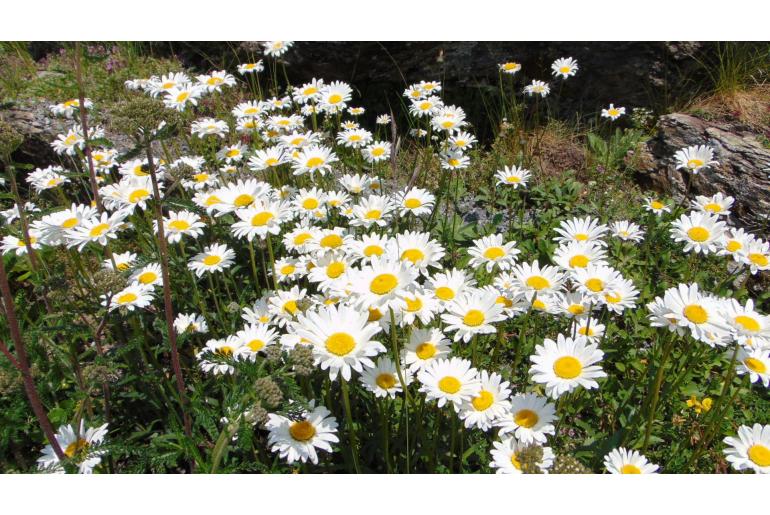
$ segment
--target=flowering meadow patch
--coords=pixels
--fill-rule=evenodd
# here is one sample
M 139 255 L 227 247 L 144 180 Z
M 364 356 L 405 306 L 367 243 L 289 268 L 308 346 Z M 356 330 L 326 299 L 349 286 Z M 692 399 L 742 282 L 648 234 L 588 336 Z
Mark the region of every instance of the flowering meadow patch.
M 175 71 L 126 81 L 122 99 L 104 106 L 87 98 L 88 81 L 80 76 L 79 98 L 61 99 L 49 109 L 69 127 L 50 143 L 60 162 L 39 169 L 11 159 L 21 140 L 9 126 L 2 125 L 0 156 L 4 165 L 1 283 L 5 322 L 0 327 L 3 375 L 23 378 L 19 387 L 3 386 L 12 402 L 2 426 L 28 424 L 35 441 L 19 446 L 11 432 L 0 441 L 13 450 L 17 470 L 52 472 L 230 472 L 632 474 L 746 471 L 770 473 L 770 317 L 766 313 L 770 243 L 730 219 L 735 200 L 723 192 L 676 199 L 638 194 L 620 216 L 581 192 L 585 186 L 569 176 L 546 176 L 538 151 L 555 96 L 573 94 L 570 81 L 590 71 L 568 56 L 555 59 L 550 69 L 525 70 L 515 61 L 499 64 L 500 104 L 506 127 L 491 146 L 479 140 L 463 108 L 445 101 L 446 86 L 435 79 L 406 85 L 400 108 L 387 113 L 369 113 L 352 84 L 318 78 L 303 84 L 288 84 L 285 66 L 292 58 L 292 41 L 265 41 L 262 58 L 206 73 Z M 610 102 L 596 107 L 596 134 L 606 152 L 596 164 L 610 170 L 627 109 Z M 686 182 L 720 164 L 719 150 L 704 143 L 682 149 L 670 158 Z M 119 152 L 105 134 L 129 137 L 133 148 Z

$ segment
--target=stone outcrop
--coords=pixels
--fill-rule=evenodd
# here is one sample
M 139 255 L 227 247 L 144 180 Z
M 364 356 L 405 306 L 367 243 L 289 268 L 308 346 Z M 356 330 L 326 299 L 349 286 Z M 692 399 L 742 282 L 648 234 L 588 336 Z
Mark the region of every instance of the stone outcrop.
M 688 114 L 677 113 L 660 117 L 658 125 L 659 129 L 656 137 L 648 142 L 647 149 L 651 157 L 648 167 L 641 172 L 640 181 L 645 185 L 681 200 L 686 190 L 686 174 L 681 170 L 676 170 L 674 155 L 677 150 L 692 145 L 708 145 L 715 149 L 715 159 L 720 163 L 693 176 L 690 188 L 690 197 L 697 195 L 711 195 L 720 191 L 736 199 L 731 215 L 735 223 L 754 229 L 765 227 L 764 218 L 770 211 L 770 149 L 763 145 L 759 134 L 743 124 L 727 122 L 710 122 Z

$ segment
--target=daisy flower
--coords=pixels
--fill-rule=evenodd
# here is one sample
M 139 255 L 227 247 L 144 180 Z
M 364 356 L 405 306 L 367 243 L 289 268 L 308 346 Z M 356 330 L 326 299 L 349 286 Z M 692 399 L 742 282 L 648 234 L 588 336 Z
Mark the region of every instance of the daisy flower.
M 344 249 L 347 254 L 355 261 L 363 260 L 365 262 L 369 262 L 385 253 L 390 241 L 386 235 L 381 235 L 374 232 L 370 234 L 365 234 L 359 239 L 349 240 Z
M 351 100 L 352 96 L 352 88 L 346 83 L 339 81 L 335 81 L 321 88 L 320 94 L 320 98 L 318 103 L 321 109 L 329 113 L 339 113 L 347 107 L 347 102 Z
M 269 431 L 268 443 L 271 447 L 271 451 L 277 453 L 290 464 L 300 461 L 305 464 L 308 460 L 314 464 L 318 464 L 318 455 L 316 449 L 332 452 L 331 444 L 339 442 L 337 434 L 337 422 L 328 409 L 322 406 L 315 406 L 315 401 L 311 401 L 307 409 L 291 418 L 273 413 L 268 414 L 268 420 L 265 426 Z
M 405 304 L 399 313 L 399 325 L 402 327 L 410 326 L 418 319 L 423 326 L 431 323 L 440 308 L 439 303 L 433 296 L 428 294 L 422 286 L 417 286 L 409 293 L 404 294 L 403 299 Z
M 312 176 L 316 172 L 324 175 L 331 170 L 331 165 L 338 160 L 337 156 L 327 147 L 316 145 L 310 145 L 299 152 L 293 159 L 293 174 L 298 176 L 308 173 Z
M 497 303 L 497 296 L 480 290 L 467 292 L 461 297 L 447 304 L 446 308 L 447 312 L 440 317 L 446 325 L 446 331 L 450 332 L 455 331 L 454 340 L 468 342 L 475 334 L 488 334 L 495 333 L 497 329 L 491 324 L 504 320 L 503 307 Z
M 177 88 L 173 88 L 167 91 L 163 99 L 165 106 L 181 112 L 189 105 L 197 106 L 199 96 L 203 93 L 203 89 L 196 85 L 187 84 Z
M 350 270 L 350 259 L 344 253 L 338 252 L 330 252 L 313 261 L 313 267 L 308 270 L 308 281 L 317 284 L 317 288 L 322 292 L 327 293 L 340 290 L 345 288 L 349 281 L 347 274 Z
M 443 333 L 437 328 L 427 328 L 425 329 L 413 329 L 403 351 L 403 358 L 405 363 L 411 371 L 416 372 L 424 368 L 429 364 L 438 359 L 443 358 L 449 354 L 451 350 L 451 341 L 445 337 Z
M 465 131 L 459 131 L 447 139 L 452 148 L 462 152 L 472 148 L 477 141 L 477 139 L 471 134 Z
M 126 214 L 119 211 L 112 214 L 103 211 L 100 216 L 84 220 L 81 225 L 67 232 L 67 247 L 78 247 L 78 251 L 82 251 L 86 244 L 93 242 L 103 246 L 107 244 L 109 240 L 117 238 L 117 233 L 122 227 Z
M 372 140 L 372 134 L 368 131 L 364 129 L 350 129 L 338 133 L 336 139 L 338 144 L 348 148 L 361 148 L 369 144 Z
M 249 207 L 245 209 L 237 209 L 235 213 L 239 220 L 231 225 L 231 230 L 234 236 L 238 238 L 245 238 L 251 242 L 256 236 L 264 240 L 268 234 L 279 234 L 281 227 L 281 223 L 286 219 L 288 212 L 283 202 L 273 202 L 258 200 Z
M 357 304 L 363 308 L 378 308 L 384 312 L 392 308 L 397 311 L 406 306 L 404 297 L 408 290 L 413 287 L 417 275 L 417 270 L 406 263 L 397 261 L 388 256 L 382 257 L 373 257 L 370 263 L 351 273 L 351 291 L 357 298 Z
M 609 310 L 617 314 L 622 313 L 625 309 L 634 308 L 637 300 L 639 296 L 639 292 L 632 281 L 624 278 L 619 278 L 612 283 L 611 287 L 605 289 L 603 296 L 600 300 Z
M 606 294 L 613 293 L 623 278 L 619 272 L 613 268 L 605 265 L 592 263 L 585 268 L 577 268 L 572 273 L 572 278 L 577 287 L 577 290 L 582 292 L 592 298 L 597 302 L 602 302 Z
M 561 58 L 555 60 L 551 65 L 552 73 L 555 77 L 559 77 L 566 79 L 572 76 L 576 75 L 579 67 L 577 61 L 571 57 Z
M 133 311 L 138 308 L 143 308 L 149 305 L 152 301 L 153 287 L 134 282 L 127 287 L 111 296 L 106 294 L 101 296 L 102 300 L 101 305 L 112 311 L 119 308 L 124 308 L 129 311 Z
M 415 216 L 431 213 L 435 202 L 435 196 L 428 191 L 424 189 L 414 187 L 402 194 L 399 200 L 401 216 L 405 216 L 409 213 Z
M 253 362 L 259 352 L 264 351 L 266 347 L 275 343 L 278 335 L 275 330 L 270 328 L 265 324 L 251 324 L 246 326 L 235 334 L 234 338 L 238 341 L 235 347 L 234 356 L 237 359 L 247 359 Z
M 179 313 L 174 321 L 174 328 L 179 335 L 189 331 L 191 333 L 204 333 L 208 332 L 208 326 L 206 321 L 201 314 L 189 314 Z
M 233 356 L 237 349 L 238 340 L 230 339 L 211 339 L 206 342 L 205 347 L 195 356 L 199 361 L 199 366 L 204 373 L 211 373 L 215 375 L 220 375 L 233 374 L 235 369 L 231 364 Z
M 497 185 L 511 186 L 516 190 L 520 185 L 522 188 L 526 187 L 528 181 L 531 175 L 530 171 L 526 169 L 517 167 L 515 165 L 510 167 L 505 166 L 503 170 L 499 170 L 495 173 L 495 177 L 497 180 Z
M 368 163 L 372 163 L 386 161 L 391 158 L 391 143 L 387 142 L 376 141 L 363 149 L 362 150 L 362 154 Z
M 377 398 L 386 397 L 395 398 L 397 394 L 403 391 L 401 383 L 398 377 L 398 372 L 392 359 L 387 356 L 383 355 L 378 357 L 374 367 L 364 369 L 361 375 L 360 380 L 365 389 L 373 393 Z M 408 385 L 413 381 L 412 373 L 407 369 L 402 369 L 401 373 L 405 384 Z
M 79 113 L 80 103 L 79 99 L 71 99 L 61 103 L 48 106 L 50 110 L 55 116 L 62 116 L 68 118 L 72 118 L 76 111 L 76 109 Z M 84 98 L 84 106 L 87 110 L 93 107 L 92 101 L 88 98 Z
M 499 70 L 504 73 L 511 75 L 515 75 L 519 71 L 520 71 L 522 67 L 520 63 L 514 62 L 506 62 L 498 65 Z
M 162 272 L 160 264 L 156 263 L 151 263 L 135 271 L 129 278 L 129 283 L 136 282 L 144 286 L 151 286 L 162 285 Z
M 85 422 L 81 419 L 79 428 L 76 432 L 70 424 L 60 426 L 55 437 L 65 456 L 77 465 L 79 474 L 91 474 L 94 468 L 100 464 L 103 455 L 108 451 L 101 447 L 108 432 L 108 424 L 92 428 L 86 428 Z M 64 468 L 50 443 L 42 450 L 42 455 L 37 461 L 38 470 L 55 473 L 65 473 Z
M 286 257 L 275 260 L 275 270 L 278 282 L 287 282 L 296 280 L 305 275 L 306 271 L 304 264 L 298 260 Z
M 368 322 L 368 314 L 364 311 L 348 306 L 332 306 L 320 307 L 317 311 L 309 311 L 304 314 L 299 314 L 297 323 L 293 325 L 293 332 L 313 345 L 313 353 L 317 364 L 324 370 L 329 370 L 329 377 L 333 382 L 340 374 L 345 381 L 350 381 L 351 369 L 361 373 L 364 366 L 373 368 L 374 364 L 370 358 L 387 351 L 382 344 L 371 338 L 381 330 L 378 324 Z
M 756 238 L 749 233 L 747 233 L 741 228 L 728 228 L 723 235 L 720 245 L 720 250 L 716 253 L 719 255 L 731 255 L 734 261 L 742 262 L 745 258 L 747 249 L 752 241 Z
M 607 471 L 612 474 L 652 474 L 657 473 L 659 466 L 648 462 L 647 458 L 637 451 L 630 451 L 622 447 L 613 450 L 604 457 L 604 466 Z
M 594 242 L 599 245 L 605 246 L 606 244 L 602 239 L 608 230 L 606 225 L 600 224 L 599 220 L 589 216 L 582 219 L 578 218 L 562 221 L 559 227 L 554 229 L 560 236 L 553 238 L 557 243 L 565 244 L 573 241 L 584 242 Z
M 266 41 L 262 43 L 264 50 L 264 54 L 270 57 L 276 58 L 281 56 L 284 54 L 293 46 L 294 42 L 292 41 Z
M 597 378 L 607 377 L 600 366 L 595 364 L 602 360 L 604 353 L 598 349 L 598 344 L 588 344 L 585 337 L 579 336 L 574 339 L 559 334 L 556 341 L 546 338 L 543 345 L 536 345 L 536 354 L 530 357 L 533 364 L 530 370 L 533 381 L 545 385 L 546 395 L 554 399 L 559 398 L 562 394 L 571 392 L 580 386 L 587 389 L 598 388 Z
M 515 293 L 522 294 L 529 300 L 537 296 L 552 294 L 557 292 L 562 289 L 565 279 L 565 275 L 559 271 L 557 267 L 545 265 L 541 267 L 536 259 L 532 264 L 524 263 L 515 266 L 512 271 L 513 276 L 511 290 Z
M 443 131 L 450 132 L 461 128 L 467 124 L 465 120 L 466 114 L 462 108 L 455 106 L 441 106 L 435 113 L 431 120 L 431 124 L 436 131 L 439 132 Z
M 544 99 L 550 92 L 550 88 L 548 84 L 542 81 L 538 80 L 533 80 L 532 83 L 526 86 L 523 91 L 527 96 L 539 95 Z
M 439 108 L 443 107 L 443 101 L 438 97 L 426 97 L 428 98 L 416 99 L 412 99 L 409 109 L 410 114 L 417 117 L 424 117 L 433 116 L 437 112 Z
M 703 145 L 691 146 L 678 150 L 675 154 L 674 158 L 676 161 L 676 169 L 684 169 L 696 175 L 701 170 L 710 166 L 720 164 L 714 158 L 714 150 L 710 147 Z
M 2 242 L 0 245 L 0 249 L 4 255 L 12 252 L 19 256 L 27 254 L 27 246 L 25 240 L 11 235 L 3 237 Z M 35 250 L 39 250 L 41 248 L 40 239 L 40 232 L 33 230 L 29 230 L 29 237 L 30 247 Z
M 521 466 L 518 456 L 519 452 L 527 446 L 521 443 L 514 438 L 509 438 L 499 442 L 497 441 L 493 442 L 493 448 L 491 451 L 492 461 L 489 466 L 497 469 L 497 474 L 522 474 Z M 550 447 L 543 447 L 543 458 L 539 466 L 542 472 L 546 473 L 548 469 L 552 466 L 555 456 Z
M 169 211 L 169 216 L 163 218 L 164 232 L 166 238 L 169 243 L 177 243 L 181 241 L 183 235 L 187 235 L 197 239 L 197 237 L 203 235 L 203 229 L 205 225 L 201 220 L 199 216 L 191 211 L 184 210 L 179 212 Z M 154 222 L 155 233 L 157 234 L 157 222 Z
M 757 239 L 752 240 L 746 248 L 745 254 L 742 258 L 742 262 L 750 267 L 751 274 L 755 274 L 759 271 L 762 271 L 770 269 L 770 243 Z
M 737 437 L 728 437 L 723 440 L 729 447 L 724 450 L 727 459 L 732 465 L 734 469 L 739 471 L 748 470 L 764 474 L 770 473 L 770 425 L 763 425 L 756 423 L 752 427 L 744 425 L 739 427 Z
M 422 386 L 419 391 L 426 394 L 427 400 L 436 400 L 439 408 L 443 407 L 447 402 L 451 403 L 457 413 L 463 404 L 478 396 L 481 390 L 481 384 L 476 370 L 469 360 L 454 357 L 450 359 L 435 359 L 420 370 L 417 377 Z
M 407 232 L 397 234 L 395 244 L 391 247 L 401 261 L 410 264 L 419 270 L 423 274 L 427 274 L 428 268 L 439 268 L 441 259 L 445 254 L 444 248 L 439 244 L 431 239 L 429 233 L 423 232 Z
M 556 409 L 554 404 L 548 402 L 548 398 L 531 393 L 520 393 L 511 398 L 510 408 L 507 413 L 496 420 L 494 425 L 500 428 L 498 433 L 502 436 L 512 432 L 517 440 L 523 444 L 528 445 L 533 443 L 544 444 L 547 439 L 547 435 L 555 435 L 555 427 L 553 423 L 556 419 Z
M 52 147 L 57 154 L 75 155 L 77 149 L 82 150 L 85 144 L 85 141 L 78 125 L 68 130 L 66 134 L 59 134 L 56 140 L 51 143 Z
M 113 259 L 107 259 L 103 261 L 103 268 L 121 272 L 128 270 L 137 258 L 137 254 L 128 251 L 123 253 L 113 253 Z
M 191 259 L 188 264 L 188 268 L 194 272 L 198 277 L 202 277 L 206 273 L 212 273 L 225 270 L 234 264 L 235 252 L 223 244 L 214 244 L 204 248 L 203 252 L 198 254 Z
M 693 209 L 706 213 L 718 216 L 726 216 L 730 215 L 730 209 L 734 203 L 734 198 L 730 196 L 726 196 L 719 192 L 710 197 L 702 196 L 696 196 L 695 200 L 690 202 Z
M 453 269 L 436 273 L 428 279 L 427 286 L 430 290 L 433 290 L 434 295 L 439 302 L 444 303 L 452 301 L 459 296 L 469 288 L 475 286 L 475 279 L 469 278 L 465 271 L 459 270 Z
M 752 349 L 750 352 L 743 348 L 739 348 L 737 356 L 738 364 L 736 371 L 739 375 L 749 374 L 751 383 L 757 382 L 761 382 L 765 388 L 770 387 L 770 349 Z
M 366 198 L 362 198 L 357 205 L 352 208 L 352 217 L 349 224 L 354 227 L 361 226 L 368 229 L 374 226 L 383 227 L 388 225 L 390 217 L 390 213 L 394 210 L 394 206 L 389 196 L 371 195 Z
M 223 86 L 234 86 L 236 83 L 235 77 L 223 70 L 221 71 L 215 71 L 209 74 L 198 75 L 197 78 L 199 85 L 204 91 L 211 92 L 220 92 Z
M 217 120 L 213 118 L 203 118 L 193 122 L 191 125 L 191 134 L 203 138 L 208 135 L 212 135 L 224 138 L 227 133 L 229 128 L 226 122 L 221 120 Z
M 502 380 L 502 376 L 482 370 L 479 375 L 481 388 L 478 394 L 463 403 L 459 412 L 459 416 L 466 428 L 475 427 L 483 431 L 488 431 L 492 426 L 493 422 L 508 413 L 511 403 L 508 399 L 511 393 L 510 383 Z
M 375 122 L 378 125 L 386 125 L 390 124 L 392 120 L 389 114 L 383 114 L 382 115 L 378 115 Z
M 728 333 L 728 327 L 720 312 L 721 306 L 714 298 L 700 292 L 698 283 L 688 285 L 680 283 L 677 287 L 666 289 L 663 299 L 663 306 L 664 310 L 660 315 L 670 322 L 669 328 L 683 335 L 685 330 L 690 330 L 695 338 L 712 345 L 709 335 L 713 333 Z M 653 306 L 647 305 L 654 316 Z M 661 324 L 653 319 L 653 326 Z
M 641 242 L 644 238 L 644 232 L 638 224 L 625 220 L 617 221 L 610 224 L 610 229 L 613 236 L 623 241 L 628 241 Z
M 719 307 L 724 320 L 733 332 L 735 340 L 744 345 L 748 340 L 762 347 L 770 346 L 770 317 L 760 313 L 754 309 L 754 300 L 748 299 L 745 305 L 741 305 L 736 299 L 725 299 Z
M 652 198 L 645 198 L 644 208 L 646 211 L 651 212 L 658 216 L 662 215 L 665 212 L 671 212 L 671 208 L 666 204 L 658 199 Z
M 609 118 L 610 120 L 614 121 L 621 117 L 621 116 L 625 115 L 626 111 L 625 107 L 616 107 L 611 103 L 608 108 L 602 109 L 601 116 L 605 118 Z
M 460 170 L 468 167 L 470 163 L 470 158 L 458 151 L 454 150 L 448 150 L 441 153 L 440 158 L 442 168 L 449 170 Z
M 725 222 L 719 221 L 718 217 L 710 214 L 698 212 L 693 212 L 690 214 L 684 214 L 677 220 L 672 223 L 671 234 L 672 238 L 676 241 L 685 243 L 684 252 L 693 252 L 706 254 L 719 251 L 719 243 L 722 239 L 726 228 Z
M 484 267 L 489 274 L 496 267 L 501 270 L 509 270 L 515 265 L 516 256 L 521 252 L 515 248 L 517 242 L 513 241 L 503 243 L 503 234 L 494 234 L 473 241 L 473 247 L 468 249 L 468 254 L 472 257 L 468 264 L 472 267 Z
M 601 339 L 605 330 L 605 325 L 601 324 L 598 319 L 591 317 L 575 319 L 570 329 L 570 334 L 575 336 L 579 335 L 585 337 L 588 343 L 598 343 Z
M 573 271 L 587 267 L 590 265 L 607 265 L 605 249 L 599 245 L 596 241 L 572 241 L 561 245 L 554 251 L 553 261 L 564 270 L 569 271 Z
M 260 73 L 264 71 L 264 66 L 261 59 L 255 62 L 239 64 L 237 68 L 238 72 L 243 75 L 256 73 Z

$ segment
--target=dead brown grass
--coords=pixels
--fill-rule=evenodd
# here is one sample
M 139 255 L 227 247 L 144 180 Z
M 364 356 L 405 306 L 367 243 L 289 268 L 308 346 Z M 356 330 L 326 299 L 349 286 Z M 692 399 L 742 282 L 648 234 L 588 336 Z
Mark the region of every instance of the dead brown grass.
M 770 84 L 762 84 L 729 93 L 718 93 L 696 100 L 687 110 L 692 113 L 709 119 L 742 124 L 754 130 L 765 132 L 770 129 Z

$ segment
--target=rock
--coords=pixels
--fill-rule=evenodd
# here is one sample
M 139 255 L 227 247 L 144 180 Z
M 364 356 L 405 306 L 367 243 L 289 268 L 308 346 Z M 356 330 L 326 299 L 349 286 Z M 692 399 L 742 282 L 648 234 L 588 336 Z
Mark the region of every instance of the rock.
M 715 159 L 720 163 L 692 176 L 690 199 L 697 195 L 712 195 L 720 191 L 735 198 L 731 216 L 734 223 L 753 229 L 765 227 L 764 217 L 770 212 L 770 150 L 760 143 L 758 134 L 745 125 L 726 121 L 710 122 L 688 114 L 677 113 L 660 117 L 658 134 L 648 142 L 646 149 L 649 155 L 648 165 L 639 178 L 643 185 L 670 195 L 679 201 L 686 192 L 686 173 L 676 169 L 674 155 L 677 150 L 692 145 L 708 145 L 715 149 Z
M 0 118 L 15 127 L 24 137 L 24 142 L 13 156 L 16 162 L 33 164 L 40 167 L 44 167 L 62 161 L 60 156 L 56 155 L 50 144 L 60 134 L 64 133 L 73 125 L 74 121 L 69 119 L 54 116 L 49 109 L 51 102 L 44 100 L 25 100 L 0 106 Z M 111 141 L 120 154 L 133 148 L 133 144 L 129 138 L 123 135 L 111 132 L 106 128 L 105 137 Z M 65 161 L 61 164 L 67 168 L 71 168 L 71 162 Z M 90 119 L 89 126 L 95 122 Z

